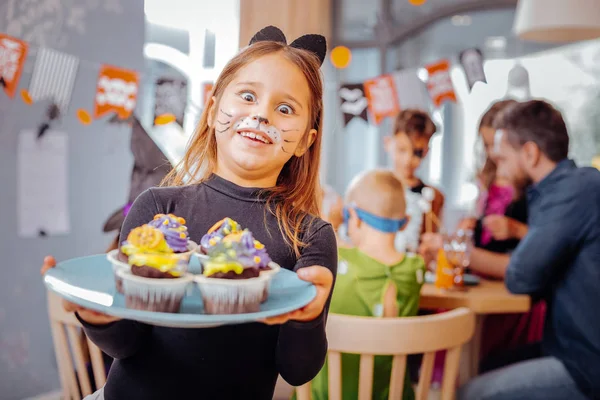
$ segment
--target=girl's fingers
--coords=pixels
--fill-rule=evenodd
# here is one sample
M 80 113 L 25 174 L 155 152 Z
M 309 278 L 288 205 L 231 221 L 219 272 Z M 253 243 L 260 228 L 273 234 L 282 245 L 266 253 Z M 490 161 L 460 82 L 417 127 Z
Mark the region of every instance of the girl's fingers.
M 50 269 L 54 267 L 56 264 L 56 260 L 51 256 L 46 256 L 43 261 L 43 264 L 41 268 L 40 273 L 43 275 Z
M 297 271 L 299 278 L 305 281 L 310 282 L 318 286 L 326 286 L 331 287 L 333 280 L 333 275 L 330 270 L 324 267 L 319 266 L 303 267 Z

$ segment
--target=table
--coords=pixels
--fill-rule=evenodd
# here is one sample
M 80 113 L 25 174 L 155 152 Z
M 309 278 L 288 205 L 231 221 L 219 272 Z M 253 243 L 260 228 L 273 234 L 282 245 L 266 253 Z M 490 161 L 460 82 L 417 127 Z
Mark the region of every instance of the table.
M 471 341 L 464 346 L 462 357 L 466 362 L 461 363 L 460 380 L 461 385 L 476 375 L 478 371 L 479 355 L 483 322 L 485 315 L 491 314 L 524 313 L 530 310 L 531 302 L 529 296 L 510 294 L 502 281 L 482 280 L 478 286 L 468 286 L 466 291 L 450 291 L 436 288 L 433 284 L 428 283 L 424 284 L 421 291 L 420 308 L 425 309 L 452 309 L 460 307 L 466 307 L 472 310 L 476 315 L 476 328 L 475 333 Z

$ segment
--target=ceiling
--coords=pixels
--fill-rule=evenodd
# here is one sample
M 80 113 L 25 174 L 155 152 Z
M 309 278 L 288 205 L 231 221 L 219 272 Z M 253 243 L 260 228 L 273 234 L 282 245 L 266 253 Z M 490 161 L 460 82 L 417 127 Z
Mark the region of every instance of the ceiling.
M 447 17 L 467 15 L 471 12 L 494 9 L 514 9 L 518 0 L 426 0 L 422 6 L 414 6 L 407 0 L 333 0 L 335 33 L 336 41 L 352 43 L 355 47 L 365 47 L 384 43 L 397 42 L 422 30 L 433 22 Z M 462 21 L 456 20 L 455 22 L 468 25 L 468 18 Z M 509 33 L 512 29 L 512 20 Z
M 418 60 L 413 61 L 419 63 L 427 59 L 454 53 L 468 47 L 478 47 L 484 52 L 487 58 L 512 58 L 554 47 L 553 45 L 524 42 L 515 37 L 512 30 L 516 0 L 427 0 L 422 6 L 414 6 L 407 0 L 334 0 L 334 18 L 335 42 L 354 48 L 377 47 L 385 46 L 401 50 L 407 42 L 418 42 L 413 47 L 420 47 Z M 387 4 L 389 12 L 383 12 Z

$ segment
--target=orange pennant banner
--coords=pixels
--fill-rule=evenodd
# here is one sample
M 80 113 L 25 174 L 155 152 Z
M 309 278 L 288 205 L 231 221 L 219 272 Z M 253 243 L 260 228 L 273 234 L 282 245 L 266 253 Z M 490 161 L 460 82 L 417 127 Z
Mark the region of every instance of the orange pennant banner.
M 109 113 L 115 112 L 120 119 L 127 119 L 132 113 L 136 105 L 138 89 L 139 79 L 137 72 L 108 65 L 103 65 L 100 70 L 97 85 L 94 112 L 94 118 L 97 119 Z
M 0 33 L 0 77 L 3 83 L 2 86 L 9 97 L 14 97 L 26 58 L 28 49 L 28 43 L 2 33 Z
M 450 75 L 450 64 L 448 60 L 441 60 L 435 63 L 425 66 L 428 72 L 427 88 L 434 104 L 437 107 L 441 106 L 445 101 L 457 102 L 457 100 Z
M 376 125 L 379 125 L 384 118 L 389 117 L 394 117 L 399 111 L 398 97 L 396 92 L 394 80 L 391 75 L 383 75 L 364 82 L 364 89 L 365 95 L 368 99 L 369 109 Z

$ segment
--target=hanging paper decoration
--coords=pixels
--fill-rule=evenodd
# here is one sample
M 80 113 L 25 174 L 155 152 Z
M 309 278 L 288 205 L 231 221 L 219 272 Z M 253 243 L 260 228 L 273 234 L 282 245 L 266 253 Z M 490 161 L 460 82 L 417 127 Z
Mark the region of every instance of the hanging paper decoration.
M 154 125 L 164 125 L 169 124 L 176 121 L 177 119 L 175 115 L 167 113 L 168 114 L 162 114 L 155 117 L 154 121 Z
M 185 80 L 169 78 L 161 78 L 156 81 L 154 119 L 165 114 L 169 114 L 175 116 L 175 121 L 179 124 L 183 126 L 183 123 L 187 101 L 187 83 Z
M 334 67 L 341 69 L 346 68 L 350 64 L 352 57 L 351 51 L 348 47 L 342 46 L 337 46 L 331 51 L 330 56 L 331 61 Z
M 139 78 L 137 72 L 108 65 L 103 65 L 100 70 L 97 85 L 97 89 L 95 99 L 94 116 L 95 120 L 109 113 L 116 113 L 119 119 L 124 120 L 128 119 L 131 115 L 135 107 L 137 101 L 138 85 Z
M 24 63 L 26 59 L 28 48 L 28 44 L 25 42 L 7 35 L 0 33 L 0 83 L 9 97 L 14 97 L 20 78 Z
M 471 90 L 476 82 L 480 82 L 487 83 L 485 74 L 483 66 L 483 54 L 478 48 L 474 48 L 464 50 L 460 53 L 459 58 L 461 64 L 465 72 L 465 73 L 469 87 L 469 90 Z
M 456 95 L 454 91 L 450 75 L 450 65 L 448 60 L 441 60 L 437 62 L 426 66 L 428 73 L 427 87 L 430 95 L 435 106 L 438 107 L 446 101 L 456 102 Z
M 341 108 L 344 118 L 344 127 L 355 117 L 359 117 L 368 122 L 368 111 L 367 113 L 368 102 L 365 96 L 363 84 L 347 84 L 341 86 L 339 90 L 339 95 L 341 99 Z
M 430 96 L 424 83 L 413 70 L 407 69 L 396 71 L 392 74 L 398 99 L 400 110 L 405 109 L 414 108 L 422 110 L 426 110 L 430 108 L 431 102 Z
M 90 115 L 87 110 L 83 109 L 78 109 L 77 112 L 77 117 L 80 122 L 84 125 L 88 125 L 91 124 L 92 120 Z
M 375 124 L 379 125 L 384 118 L 394 116 L 399 112 L 399 108 L 397 94 L 395 88 L 393 77 L 389 75 L 383 75 L 364 82 L 364 89 L 369 105 L 369 109 Z
M 33 103 L 33 101 L 29 93 L 26 89 L 21 89 L 20 94 L 22 99 L 24 103 L 28 105 L 32 105 Z
M 61 114 L 65 114 L 69 106 L 76 75 L 79 63 L 79 59 L 75 56 L 50 49 L 44 48 L 40 48 L 38 51 L 31 81 L 29 88 L 29 93 L 34 103 L 43 100 L 51 100 L 58 108 Z
M 126 125 L 130 127 L 132 127 L 136 118 L 134 114 L 130 112 L 130 115 L 124 119 L 120 117 L 118 113 L 114 113 L 108 120 L 109 123 L 112 124 L 120 126 Z

